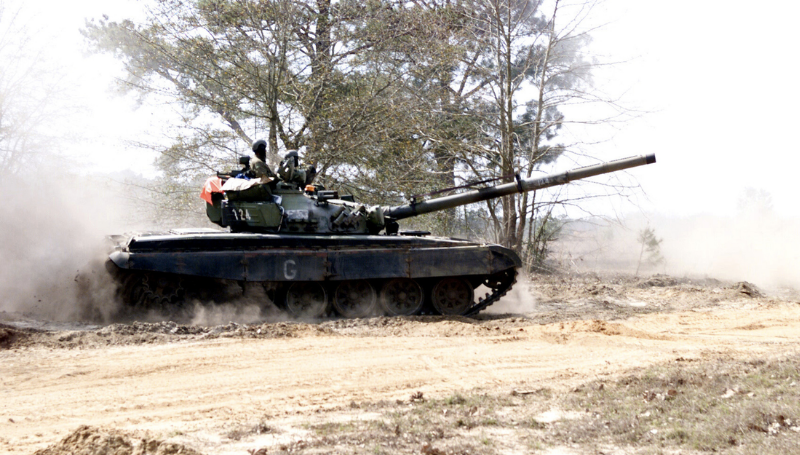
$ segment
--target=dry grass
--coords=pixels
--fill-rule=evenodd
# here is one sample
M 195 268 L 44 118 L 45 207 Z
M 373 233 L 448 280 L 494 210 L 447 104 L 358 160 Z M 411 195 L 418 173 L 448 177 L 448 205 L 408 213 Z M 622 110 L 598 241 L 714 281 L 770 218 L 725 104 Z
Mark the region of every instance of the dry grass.
M 558 392 L 542 389 L 505 393 L 467 393 L 432 399 L 416 394 L 405 401 L 351 404 L 353 416 L 372 414 L 380 417 L 365 420 L 323 421 L 307 425 L 309 437 L 297 444 L 268 448 L 262 453 L 350 453 L 361 454 L 420 453 L 428 455 L 518 453 L 542 453 L 553 447 L 567 447 L 574 453 L 625 453 L 648 454 L 674 453 L 777 454 L 800 453 L 800 356 L 789 356 L 772 360 L 742 360 L 724 359 L 691 363 L 682 359 L 609 382 L 587 383 L 572 390 Z
M 591 444 L 599 440 L 622 446 L 649 447 L 653 449 L 683 448 L 700 452 L 777 454 L 800 453 L 800 358 L 795 356 L 769 361 L 755 359 L 746 361 L 726 360 L 688 364 L 680 358 L 673 364 L 648 369 L 640 375 L 630 376 L 611 384 L 595 383 L 587 384 L 564 397 L 562 403 L 567 409 L 583 409 L 586 415 L 552 432 L 554 439 L 571 441 L 581 444 Z

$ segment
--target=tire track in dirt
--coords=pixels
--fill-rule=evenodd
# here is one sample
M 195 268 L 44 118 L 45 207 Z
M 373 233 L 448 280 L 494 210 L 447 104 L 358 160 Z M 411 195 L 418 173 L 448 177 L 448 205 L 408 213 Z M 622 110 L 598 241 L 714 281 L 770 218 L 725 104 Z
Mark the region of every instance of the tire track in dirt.
M 800 338 L 800 307 L 786 304 L 742 310 L 696 311 L 645 315 L 614 322 L 587 320 L 493 328 L 468 323 L 407 321 L 395 324 L 396 336 L 315 335 L 276 339 L 210 339 L 166 344 L 119 346 L 83 350 L 32 348 L 0 351 L 0 451 L 25 454 L 52 443 L 81 424 L 128 429 L 145 429 L 163 433 L 178 431 L 205 440 L 219 434 L 228 423 L 311 414 L 320 410 L 346 409 L 353 402 L 406 399 L 417 390 L 434 397 L 472 389 L 511 390 L 515 388 L 570 387 L 589 380 L 612 376 L 656 363 L 709 356 L 780 352 L 795 349 Z

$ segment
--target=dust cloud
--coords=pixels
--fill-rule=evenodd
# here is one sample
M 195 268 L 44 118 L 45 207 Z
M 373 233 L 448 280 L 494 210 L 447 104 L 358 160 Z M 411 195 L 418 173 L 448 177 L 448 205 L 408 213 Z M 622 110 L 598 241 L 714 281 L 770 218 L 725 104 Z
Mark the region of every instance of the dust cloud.
M 800 220 L 782 218 L 768 207 L 745 204 L 734 216 L 698 215 L 690 217 L 669 217 L 658 215 L 632 215 L 620 220 L 596 219 L 573 221 L 567 224 L 556 242 L 552 242 L 548 265 L 557 273 L 638 276 L 643 279 L 658 274 L 695 279 L 713 279 L 734 282 L 748 282 L 770 292 L 800 289 Z M 531 290 L 532 283 L 521 272 L 512 290 L 498 302 L 488 308 L 487 313 L 527 313 L 536 310 L 536 300 Z M 642 245 L 642 233 L 649 229 L 660 243 L 652 252 Z M 480 287 L 475 295 L 482 295 Z
M 748 281 L 767 289 L 788 288 L 800 288 L 800 240 L 797 235 L 800 230 L 800 221 L 781 218 L 770 210 L 744 210 L 730 216 L 702 215 L 678 218 L 658 216 L 631 216 L 619 222 L 592 221 L 572 224 L 553 248 L 553 259 L 564 268 L 581 272 L 635 274 L 638 268 L 640 277 L 660 273 L 675 276 L 710 278 L 732 281 Z M 661 240 L 655 255 L 642 248 L 641 234 L 649 228 L 657 240 Z
M 224 303 L 204 302 L 193 300 L 190 305 L 191 309 L 191 325 L 206 326 L 217 326 L 227 324 L 231 322 L 242 324 L 248 324 L 266 322 L 279 322 L 289 320 L 288 315 L 272 304 L 263 286 L 258 283 L 248 283 L 240 296 L 236 296 Z M 238 283 L 231 286 L 238 288 Z
M 157 230 L 169 222 L 163 217 L 149 216 L 141 195 L 135 195 L 136 185 L 106 177 L 91 177 L 74 175 L 63 172 L 44 172 L 48 178 L 7 177 L 6 214 L 0 221 L 0 311 L 18 313 L 41 320 L 78 322 L 120 322 L 132 319 L 151 322 L 164 320 L 164 314 L 152 313 L 131 314 L 123 308 L 117 297 L 117 285 L 106 269 L 106 260 L 113 246 L 108 235 Z M 187 304 L 185 313 L 172 318 L 195 325 L 212 326 L 233 323 L 277 322 L 285 320 L 286 316 L 271 304 L 263 287 L 257 284 L 249 284 L 243 293 L 237 283 L 232 283 L 224 302 L 190 300 Z
M 49 169 L 45 166 L 37 166 L 36 172 L 5 176 L 5 214 L 0 220 L 0 311 L 20 312 L 54 320 L 107 320 L 116 309 L 113 286 L 104 268 L 104 262 L 110 246 L 105 239 L 107 235 L 118 231 L 126 220 L 124 199 L 120 195 L 120 188 L 110 181 L 84 176 L 71 175 L 62 169 Z
M 511 290 L 497 302 L 487 308 L 486 313 L 499 314 L 510 314 L 508 313 L 518 314 L 527 313 L 535 310 L 536 301 L 530 288 L 530 282 L 521 274 L 517 276 L 517 281 L 513 286 Z M 483 292 L 488 292 L 488 289 L 479 288 L 475 290 L 476 296 L 483 295 Z

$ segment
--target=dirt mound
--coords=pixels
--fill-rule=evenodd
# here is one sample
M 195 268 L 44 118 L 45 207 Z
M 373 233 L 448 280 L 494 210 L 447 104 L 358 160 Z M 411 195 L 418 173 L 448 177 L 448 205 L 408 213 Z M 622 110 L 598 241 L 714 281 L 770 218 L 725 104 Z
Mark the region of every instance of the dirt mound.
M 11 348 L 16 345 L 24 341 L 27 336 L 25 332 L 6 326 L 0 324 L 0 349 L 6 349 Z
M 244 324 L 232 323 L 210 327 L 183 325 L 170 321 L 154 323 L 136 322 L 128 324 L 117 323 L 91 330 L 43 330 L 0 325 L 0 349 L 27 347 L 40 347 L 66 349 L 96 349 L 105 347 L 184 342 L 220 338 L 236 338 L 259 339 L 312 337 L 319 336 L 372 337 L 412 336 L 421 337 L 486 336 L 507 334 L 531 321 L 518 315 L 487 315 L 472 318 L 448 316 L 377 317 L 354 319 L 342 319 L 313 322 L 286 321 L 282 322 L 266 322 L 258 324 Z
M 334 332 L 321 324 L 298 322 L 286 322 L 266 323 L 251 325 L 242 325 L 232 330 L 218 332 L 221 327 L 215 327 L 209 336 L 233 337 L 254 338 L 289 338 L 311 336 L 330 335 Z M 229 326 L 222 326 L 229 329 Z
M 334 333 L 349 336 L 422 336 L 433 333 L 442 336 L 450 336 L 459 332 L 470 331 L 477 321 L 468 318 L 460 317 L 428 316 L 402 316 L 398 317 L 379 317 L 359 319 L 345 319 L 325 322 L 320 325 Z
M 38 346 L 50 348 L 71 349 L 91 349 L 112 346 L 120 346 L 169 343 L 218 338 L 276 338 L 299 337 L 336 334 L 330 328 L 317 324 L 294 322 L 267 323 L 250 325 L 233 323 L 211 327 L 178 324 L 170 321 L 156 323 L 136 322 L 128 324 L 116 323 L 101 328 L 88 330 L 44 330 L 0 325 L 0 349 Z
M 570 333 L 570 334 L 580 332 L 597 333 L 609 336 L 619 336 L 644 339 L 657 340 L 666 340 L 671 338 L 662 336 L 644 331 L 636 330 L 621 324 L 599 320 L 586 320 L 584 321 L 573 321 L 559 324 L 558 328 L 561 332 Z
M 777 296 L 768 296 L 749 282 L 727 283 L 711 278 L 674 277 L 658 274 L 645 278 L 618 275 L 610 276 L 600 276 L 596 274 L 573 274 L 569 275 L 542 275 L 532 278 L 529 287 L 536 304 L 532 311 L 525 314 L 530 317 L 537 313 L 552 315 L 560 312 L 577 310 L 582 318 L 615 319 L 656 312 L 670 312 L 697 309 L 726 307 L 737 308 L 757 303 L 770 304 L 788 300 Z M 551 318 L 545 322 L 556 322 Z
M 742 282 L 738 282 L 731 286 L 730 289 L 737 291 L 742 294 L 746 295 L 750 297 L 763 297 L 763 293 L 754 285 L 748 282 L 744 281 Z
M 113 324 L 102 328 L 96 332 L 102 336 L 117 335 L 133 335 L 149 333 L 174 334 L 180 335 L 205 333 L 204 327 L 180 325 L 171 321 L 165 321 L 156 323 L 136 322 L 129 324 Z
M 33 455 L 172 455 L 202 455 L 200 452 L 179 444 L 169 443 L 151 439 L 131 437 L 119 431 L 113 430 L 108 431 L 88 426 L 81 426 L 58 443 L 37 452 Z
M 528 319 L 517 315 L 479 315 L 474 318 L 455 316 L 428 316 L 417 316 L 377 317 L 358 319 L 346 319 L 324 322 L 319 325 L 319 329 L 326 332 L 345 336 L 368 337 L 384 337 L 403 336 L 426 337 L 481 336 L 508 334 L 512 330 L 529 323 Z
M 637 287 L 641 288 L 654 287 L 661 287 L 674 286 L 678 284 L 678 280 L 672 277 L 665 275 L 660 275 L 658 274 L 642 280 L 638 283 Z

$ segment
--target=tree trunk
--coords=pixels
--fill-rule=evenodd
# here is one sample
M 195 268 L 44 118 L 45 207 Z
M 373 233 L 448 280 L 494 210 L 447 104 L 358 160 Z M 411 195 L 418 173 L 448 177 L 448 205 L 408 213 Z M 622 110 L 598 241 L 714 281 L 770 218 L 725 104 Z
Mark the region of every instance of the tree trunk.
M 555 42 L 555 22 L 559 4 L 559 0 L 556 0 L 552 17 L 550 24 L 550 34 L 547 47 L 544 55 L 541 61 L 541 74 L 538 87 L 537 108 L 536 114 L 533 122 L 532 143 L 530 152 L 528 158 L 528 166 L 526 178 L 530 178 L 535 164 L 542 156 L 540 152 L 541 144 L 541 136 L 547 129 L 542 127 L 542 116 L 545 108 L 544 99 L 547 77 L 548 66 L 552 49 Z M 518 238 L 523 238 L 523 234 L 526 226 L 527 216 L 527 209 L 528 193 L 523 193 L 520 214 L 520 223 L 517 233 Z M 535 218 L 535 213 L 531 209 L 530 227 L 533 229 Z
M 316 23 L 316 30 L 314 48 L 311 64 L 311 76 L 313 87 L 311 95 L 313 96 L 308 117 L 311 134 L 310 150 L 313 155 L 317 154 L 326 143 L 327 124 L 325 111 L 325 101 L 329 83 L 328 79 L 332 68 L 331 43 L 332 43 L 330 14 L 331 0 L 317 0 Z

